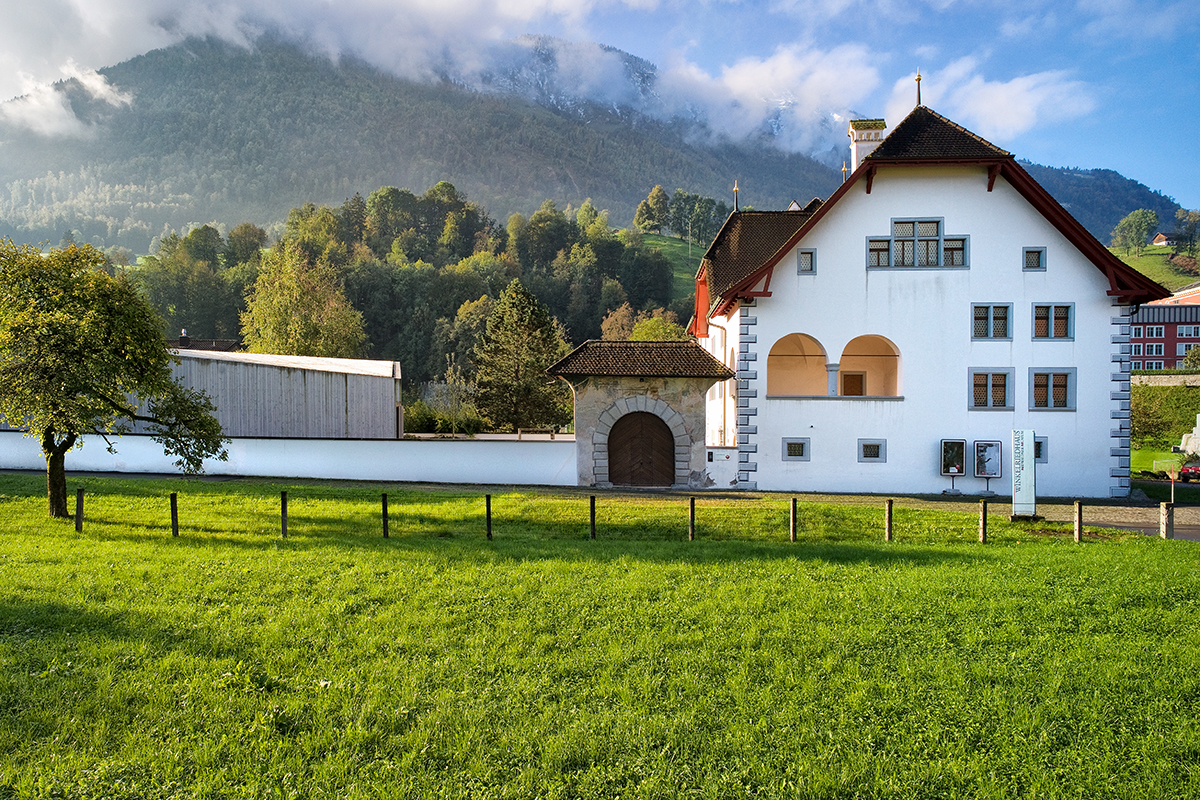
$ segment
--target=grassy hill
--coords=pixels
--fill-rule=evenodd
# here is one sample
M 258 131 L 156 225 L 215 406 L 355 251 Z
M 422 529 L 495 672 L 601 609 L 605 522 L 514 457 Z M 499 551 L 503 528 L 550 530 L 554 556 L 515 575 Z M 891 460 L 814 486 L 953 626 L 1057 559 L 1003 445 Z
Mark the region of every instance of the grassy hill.
M 1146 247 L 1141 257 L 1118 248 L 1108 248 L 1125 263 L 1173 292 L 1200 281 L 1200 276 L 1182 270 L 1170 261 L 1171 252 L 1168 247 Z
M 602 494 L 597 541 L 587 540 L 587 495 L 573 492 L 497 491 L 492 498 L 495 540 L 484 539 L 481 492 L 314 483 L 111 480 L 88 475 L 85 532 L 45 517 L 44 485 L 36 476 L 0 475 L 0 711 L 0 796 L 103 798 L 326 796 L 346 797 L 932 797 L 1147 798 L 1196 796 L 1200 679 L 1196 675 L 1200 551 L 1195 545 L 1090 529 L 1085 545 L 1074 545 L 1067 525 L 1020 526 L 994 515 L 991 545 L 976 543 L 974 514 L 896 506 L 896 542 L 882 543 L 878 507 L 803 501 L 798 543 L 788 544 L 786 497 L 702 497 L 697 505 L 698 542 L 686 542 L 687 502 L 679 496 Z M 167 526 L 168 491 L 179 491 L 182 535 L 173 540 Z M 379 537 L 379 490 L 389 490 L 392 538 Z M 279 489 L 289 490 L 289 539 L 278 538 Z

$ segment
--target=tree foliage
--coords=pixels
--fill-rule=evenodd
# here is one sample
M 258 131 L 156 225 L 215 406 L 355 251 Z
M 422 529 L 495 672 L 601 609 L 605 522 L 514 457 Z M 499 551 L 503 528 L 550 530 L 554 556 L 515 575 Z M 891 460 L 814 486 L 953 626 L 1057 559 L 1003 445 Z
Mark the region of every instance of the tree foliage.
M 486 329 L 475 350 L 477 394 L 476 405 L 494 427 L 515 431 L 520 428 L 564 425 L 571 419 L 570 394 L 566 387 L 548 377 L 544 371 L 567 352 L 569 348 L 546 308 L 515 279 L 501 294 L 488 318 Z
M 1132 249 L 1136 255 L 1140 256 L 1150 237 L 1157 227 L 1159 222 L 1157 214 L 1149 209 L 1142 208 L 1131 212 L 1121 220 L 1113 231 L 1111 237 L 1112 246 L 1122 248 L 1128 253 Z
M 18 247 L 9 241 L 0 244 L 0 416 L 7 424 L 24 429 L 39 440 L 47 460 L 47 497 L 51 516 L 67 517 L 65 456 L 86 434 L 119 435 L 129 431 L 131 423 L 142 422 L 179 467 L 189 472 L 200 472 L 205 458 L 225 459 L 224 437 L 206 395 L 186 388 L 171 376 L 170 359 L 158 315 L 124 275 L 112 277 L 103 270 L 104 256 L 89 246 L 55 249 L 45 256 L 33 246 Z
M 242 318 L 242 332 L 249 352 L 310 356 L 351 358 L 362 356 L 366 339 L 363 327 L 363 316 L 350 305 L 334 272 L 328 264 L 320 263 L 310 266 L 304 259 L 302 243 L 289 241 L 264 256 L 259 273 Z

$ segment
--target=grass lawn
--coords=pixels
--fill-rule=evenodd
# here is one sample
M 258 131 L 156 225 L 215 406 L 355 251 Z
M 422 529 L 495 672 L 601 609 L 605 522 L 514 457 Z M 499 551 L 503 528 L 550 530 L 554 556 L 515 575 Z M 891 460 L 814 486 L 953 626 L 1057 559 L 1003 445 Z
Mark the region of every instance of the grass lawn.
M 1148 246 L 1139 257 L 1120 248 L 1109 248 L 1111 252 L 1131 267 L 1173 292 L 1200 280 L 1197 276 L 1186 273 L 1180 270 L 1168 260 L 1171 254 L 1170 248 Z
M 1173 461 L 1178 462 L 1180 455 L 1167 450 L 1154 450 L 1143 448 L 1131 449 L 1131 471 L 1135 474 L 1140 471 L 1154 471 L 1154 461 Z
M 599 494 L 597 540 L 588 540 L 586 493 L 493 490 L 494 541 L 485 540 L 482 491 L 414 487 L 224 481 L 80 479 L 87 490 L 85 531 L 46 518 L 41 477 L 0 474 L 0 798 L 461 797 L 1162 798 L 1200 795 L 1200 550 L 1195 543 L 1092 530 L 1081 546 L 1060 526 L 1023 527 L 993 516 L 988 546 L 977 544 L 974 515 L 909 508 L 897 501 L 895 543 L 881 542 L 879 505 L 800 505 L 798 543 L 788 543 L 785 496 L 697 499 L 697 542 L 686 542 L 687 499 L 677 496 Z M 391 508 L 391 539 L 379 537 L 379 492 L 387 490 Z M 171 538 L 166 494 L 178 490 L 182 536 Z M 278 491 L 289 491 L 289 539 L 279 537 Z

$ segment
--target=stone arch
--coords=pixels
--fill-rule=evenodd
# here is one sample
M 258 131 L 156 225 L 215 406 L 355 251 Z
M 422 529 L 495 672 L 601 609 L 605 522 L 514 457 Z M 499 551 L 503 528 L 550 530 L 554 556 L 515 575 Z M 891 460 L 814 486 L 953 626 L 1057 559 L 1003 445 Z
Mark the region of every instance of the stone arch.
M 620 398 L 600 414 L 592 437 L 593 447 L 593 474 L 596 485 L 611 486 L 608 445 L 610 434 L 615 423 L 624 416 L 636 412 L 645 412 L 657 416 L 668 428 L 674 443 L 674 486 L 687 486 L 689 478 L 692 441 L 686 429 L 684 417 L 663 400 L 643 395 Z
M 899 396 L 901 386 L 900 351 L 888 338 L 878 335 L 864 335 L 852 339 L 844 348 L 839 364 L 839 396 Z
M 807 396 L 826 395 L 828 391 L 827 355 L 823 346 L 814 337 L 800 333 L 791 333 L 781 338 L 772 346 L 767 359 L 767 395 L 803 395 Z

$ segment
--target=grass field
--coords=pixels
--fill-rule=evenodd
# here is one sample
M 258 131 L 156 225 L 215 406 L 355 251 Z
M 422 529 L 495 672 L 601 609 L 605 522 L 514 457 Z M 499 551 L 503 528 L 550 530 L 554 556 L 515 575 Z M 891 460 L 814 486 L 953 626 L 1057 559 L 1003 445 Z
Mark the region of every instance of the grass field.
M 587 497 L 577 492 L 498 491 L 493 497 L 494 541 L 485 540 L 482 492 L 336 484 L 88 479 L 84 530 L 46 518 L 40 477 L 0 474 L 0 798 L 465 797 L 1162 798 L 1200 795 L 1199 549 L 1195 544 L 1093 530 L 1080 546 L 1060 526 L 1019 527 L 994 516 L 988 546 L 976 543 L 974 515 L 896 507 L 896 542 L 881 542 L 879 505 L 800 505 L 798 543 L 788 543 L 786 497 L 699 498 L 696 542 L 686 542 L 686 497 L 600 494 L 597 540 L 587 539 Z M 166 494 L 178 490 L 182 536 L 171 538 Z M 387 490 L 391 508 L 391 539 L 380 538 L 379 492 Z M 279 538 L 279 489 L 289 491 L 289 539 Z
M 665 256 L 671 261 L 673 268 L 672 299 L 676 299 L 690 295 L 695 290 L 695 277 L 701 259 L 707 249 L 707 245 L 692 244 L 689 258 L 689 247 L 687 242 L 673 236 L 646 234 L 644 240 L 647 247 L 661 249 Z
M 1131 267 L 1173 292 L 1200 280 L 1197 276 L 1186 273 L 1179 269 L 1168 260 L 1171 253 L 1169 248 L 1149 246 L 1145 249 L 1140 257 L 1118 248 L 1109 248 L 1111 252 Z

